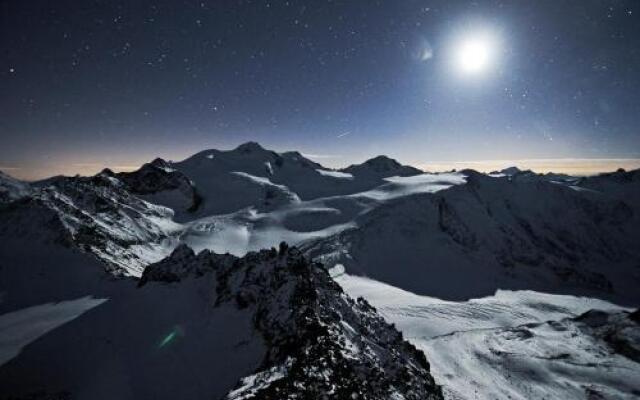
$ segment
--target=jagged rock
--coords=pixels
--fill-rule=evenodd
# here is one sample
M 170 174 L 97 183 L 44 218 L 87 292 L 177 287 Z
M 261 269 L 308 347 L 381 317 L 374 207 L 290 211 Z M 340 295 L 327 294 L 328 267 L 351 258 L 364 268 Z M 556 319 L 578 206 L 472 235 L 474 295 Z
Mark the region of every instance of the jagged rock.
M 39 231 L 39 237 L 32 240 L 50 240 L 54 237 L 98 257 L 106 264 L 106 268 L 117 275 L 140 275 L 147 264 L 160 260 L 172 250 L 173 246 L 172 230 L 178 226 L 172 222 L 173 211 L 167 208 L 149 203 L 131 194 L 122 182 L 107 173 L 103 173 L 92 177 L 58 177 L 34 185 L 28 197 L 13 203 L 1 211 L 3 220 L 8 222 L 0 226 L 4 233 L 12 232 L 16 235 L 28 234 L 32 236 Z M 49 229 L 39 229 L 34 225 L 41 221 L 43 213 L 47 215 Z
M 213 270 L 217 281 L 215 307 L 229 304 L 252 313 L 255 328 L 263 338 L 267 347 L 266 355 L 254 374 L 241 380 L 237 387 L 227 395 L 226 399 L 298 399 L 335 398 L 382 399 L 398 397 L 408 399 L 442 399 L 441 391 L 429 373 L 429 364 L 423 354 L 405 340 L 395 328 L 384 321 L 364 299 L 350 299 L 319 264 L 309 262 L 298 249 L 281 243 L 279 251 L 272 249 L 248 254 L 242 258 L 216 254 L 206 251 L 196 255 L 188 247 L 180 246 L 166 259 L 149 267 L 143 276 L 142 282 L 148 283 L 152 281 L 175 282 L 190 276 L 197 277 Z
M 160 158 L 157 158 L 150 163 L 145 164 L 138 170 L 131 172 L 124 172 L 114 175 L 126 185 L 128 190 L 133 193 L 141 196 L 148 201 L 174 209 L 174 211 L 180 211 L 195 212 L 201 204 L 202 199 L 191 180 L 181 172 L 173 168 L 171 164 Z
M 576 322 L 583 326 L 583 330 L 592 336 L 606 343 L 610 347 L 612 352 L 620 354 L 640 364 L 640 323 L 637 316 L 638 313 L 637 309 L 634 313 L 622 312 L 615 313 L 596 310 L 591 310 L 575 318 Z
M 139 281 L 139 286 L 143 286 L 147 283 L 152 281 L 165 283 L 178 282 L 188 277 L 199 277 L 209 272 L 222 265 L 227 266 L 231 264 L 237 258 L 228 254 L 222 255 L 215 254 L 207 250 L 205 250 L 196 255 L 190 247 L 185 244 L 181 244 L 175 248 L 169 256 L 162 260 L 146 267 Z

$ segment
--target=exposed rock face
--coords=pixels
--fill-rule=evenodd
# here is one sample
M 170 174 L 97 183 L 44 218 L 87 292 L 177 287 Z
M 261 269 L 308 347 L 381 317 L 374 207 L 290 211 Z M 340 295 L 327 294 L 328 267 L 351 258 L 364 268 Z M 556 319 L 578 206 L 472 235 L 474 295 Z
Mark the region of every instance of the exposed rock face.
M 623 312 L 613 313 L 595 310 L 592 310 L 574 319 L 575 322 L 588 334 L 604 342 L 610 347 L 612 352 L 622 355 L 640 364 L 640 319 L 638 310 L 632 313 Z
M 200 277 L 206 273 L 221 267 L 231 265 L 237 258 L 230 255 L 219 255 L 206 250 L 196 255 L 194 251 L 186 245 L 181 244 L 166 258 L 156 263 L 149 265 L 145 270 L 139 282 L 140 287 L 151 281 L 169 283 L 174 282 L 178 282 L 190 276 Z
M 455 300 L 490 295 L 498 288 L 539 290 L 548 292 L 594 294 L 629 304 L 637 303 L 638 297 L 633 287 L 639 285 L 637 269 L 640 264 L 640 251 L 635 243 L 640 235 L 639 225 L 640 209 L 630 194 L 640 188 L 630 177 L 599 178 L 610 191 L 598 192 L 574 185 L 549 181 L 544 177 L 519 180 L 508 177 L 492 177 L 470 170 L 462 172 L 467 176 L 467 183 L 434 193 L 427 193 L 395 199 L 356 219 L 357 227 L 301 244 L 301 248 L 310 256 L 330 265 L 343 264 L 349 273 L 364 274 L 414 292 Z M 622 180 L 628 183 L 612 183 L 607 179 Z
M 442 394 L 429 372 L 429 364 L 423 354 L 405 340 L 393 326 L 386 323 L 364 299 L 354 300 L 348 297 L 319 264 L 307 261 L 299 250 L 282 244 L 279 251 L 272 249 L 248 254 L 242 258 L 205 252 L 196 255 L 186 247 L 180 247 L 167 259 L 146 269 L 142 282 L 156 281 L 173 282 L 190 275 L 201 275 L 208 269 L 215 271 L 217 290 L 216 307 L 230 303 L 241 309 L 251 311 L 255 327 L 266 343 L 267 353 L 258 370 L 252 375 L 241 380 L 236 389 L 227 394 L 227 399 L 310 399 L 325 398 L 348 399 L 442 399 Z
M 95 255 L 105 262 L 109 270 L 117 275 L 139 275 L 147 264 L 162 259 L 173 247 L 172 243 L 173 211 L 165 207 L 149 203 L 131 194 L 122 182 L 108 174 L 100 174 L 92 177 L 61 177 L 52 179 L 34 186 L 28 196 L 12 203 L 0 210 L 0 220 L 7 222 L 0 224 L 0 230 L 6 233 L 11 231 L 18 235 L 29 234 L 36 240 L 41 239 L 51 241 L 54 235 L 56 241 L 63 241 L 80 249 Z M 54 229 L 42 229 L 38 226 L 45 219 L 46 225 Z
M 172 168 L 170 164 L 162 159 L 158 158 L 150 163 L 144 164 L 139 170 L 131 172 L 125 172 L 116 174 L 117 178 L 122 181 L 130 192 L 142 196 L 153 203 L 162 205 L 173 209 L 177 211 L 184 211 L 193 212 L 197 210 L 202 200 L 190 179 L 182 173 Z

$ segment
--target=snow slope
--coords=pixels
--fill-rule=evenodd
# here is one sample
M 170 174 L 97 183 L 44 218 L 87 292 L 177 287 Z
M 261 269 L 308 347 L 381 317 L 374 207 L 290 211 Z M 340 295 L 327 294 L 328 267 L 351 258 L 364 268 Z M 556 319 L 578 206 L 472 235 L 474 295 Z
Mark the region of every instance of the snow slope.
M 243 374 L 249 374 L 258 364 L 264 351 L 261 340 L 252 333 L 251 315 L 231 307 L 210 308 L 211 296 L 216 294 L 210 280 L 192 279 L 175 286 L 154 285 L 140 289 L 132 287 L 89 312 L 42 337 L 24 348 L 21 354 L 0 368 L 0 392 L 20 397 L 54 395 L 71 397 L 75 399 L 131 399 L 152 398 L 156 399 L 221 398 Z
M 0 366 L 19 354 L 22 347 L 50 331 L 76 318 L 86 311 L 103 303 L 107 299 L 94 299 L 90 297 L 86 297 L 78 299 L 64 301 L 55 304 L 48 303 L 0 315 Z
M 353 225 L 352 220 L 359 214 L 367 211 L 393 197 L 403 196 L 410 192 L 436 190 L 461 182 L 461 177 L 431 176 L 417 180 L 404 178 L 392 183 L 393 178 L 351 182 L 347 187 L 338 182 L 346 179 L 333 176 L 342 172 L 318 173 L 319 166 L 294 153 L 279 154 L 265 150 L 256 144 L 249 143 L 229 152 L 217 152 L 213 159 L 207 151 L 203 160 L 207 163 L 215 161 L 221 165 L 202 166 L 204 174 L 213 173 L 203 186 L 198 186 L 182 172 L 174 167 L 182 167 L 182 163 L 174 165 L 158 158 L 135 172 L 115 174 L 108 169 L 93 177 L 56 177 L 34 183 L 28 192 L 13 184 L 11 203 L 1 210 L 0 230 L 9 235 L 22 235 L 21 231 L 37 232 L 27 227 L 43 223 L 56 225 L 56 240 L 62 240 L 105 261 L 113 273 L 140 277 L 145 266 L 166 256 L 182 241 L 199 250 L 208 249 L 242 255 L 247 252 L 273 246 L 284 240 L 293 244 L 306 240 L 332 235 Z M 360 187 L 378 187 L 365 192 L 304 201 L 285 185 L 271 180 L 291 180 L 300 184 L 299 173 L 314 175 L 305 184 L 332 193 L 333 189 L 350 192 Z M 251 207 L 229 214 L 211 215 L 205 198 L 210 189 L 215 191 L 215 198 L 232 204 L 231 209 L 238 209 L 246 203 Z M 187 166 L 200 166 L 197 155 L 184 162 Z M 214 190 L 206 184 L 221 186 Z M 174 220 L 191 220 L 178 223 Z
M 145 266 L 166 256 L 176 245 L 175 237 L 182 227 L 173 221 L 173 210 L 149 203 L 130 193 L 122 182 L 108 174 L 99 174 L 93 177 L 60 177 L 36 184 L 29 196 L 0 207 L 0 234 L 9 237 L 31 236 L 38 240 L 64 242 L 95 255 L 107 263 L 107 267 L 115 274 L 140 275 Z
M 23 182 L 8 175 L 0 171 L 0 204 L 7 203 L 29 195 L 31 189 L 28 183 Z
M 412 194 L 434 192 L 465 183 L 464 176 L 460 174 L 423 174 L 414 176 L 385 178 L 380 186 L 374 189 L 356 194 L 335 196 L 304 201 L 296 199 L 272 211 L 259 212 L 253 208 L 226 215 L 218 215 L 199 219 L 185 224 L 185 228 L 179 239 L 197 250 L 210 249 L 219 252 L 228 252 L 241 256 L 247 252 L 275 246 L 283 240 L 294 245 L 306 241 L 328 237 L 348 229 L 356 229 L 355 218 L 385 204 L 391 200 Z
M 467 176 L 466 183 L 430 193 L 409 193 L 395 198 L 354 219 L 355 227 L 327 237 L 304 243 L 302 247 L 309 255 L 330 265 L 343 264 L 349 272 L 365 275 L 417 293 L 455 300 L 486 296 L 498 289 L 527 289 L 550 292 L 596 296 L 630 304 L 640 304 L 640 293 L 634 289 L 640 285 L 640 248 L 636 245 L 640 234 L 640 202 L 632 202 L 626 197 L 589 190 L 575 190 L 572 186 L 540 179 L 515 180 L 508 177 L 493 177 L 470 171 L 463 171 Z M 406 179 L 422 179 L 417 176 Z
M 509 169 L 490 176 L 471 171 L 427 175 L 382 156 L 338 171 L 326 169 L 295 152 L 276 153 L 250 142 L 230 151 L 207 150 L 176 164 L 157 159 L 132 173 L 115 174 L 107 170 L 93 177 L 53 178 L 28 185 L 0 175 L 0 356 L 0 393 L 81 398 L 282 398 L 282 393 L 312 396 L 320 389 L 339 398 L 439 398 L 439 392 L 429 374 L 429 363 L 363 300 L 353 300 L 336 287 L 319 266 L 306 262 L 299 251 L 287 249 L 253 252 L 285 241 L 299 245 L 305 254 L 334 267 L 337 282 L 353 297 L 363 296 L 434 362 L 433 373 L 449 398 L 632 398 L 640 393 L 632 378 L 637 374 L 637 325 L 625 309 L 599 299 L 569 296 L 586 295 L 638 306 L 640 275 L 640 185 L 638 171 L 612 173 L 581 179 Z M 603 314 L 582 314 L 593 308 L 607 311 Z
M 442 399 L 441 391 L 431 377 L 426 359 L 364 301 L 351 299 L 333 282 L 325 270 L 307 261 L 299 251 L 283 244 L 280 248 L 247 254 L 242 260 L 230 255 L 218 255 L 205 251 L 197 255 L 186 246 L 180 246 L 167 258 L 148 267 L 139 283 L 124 278 L 103 282 L 103 290 L 112 290 L 109 300 L 24 346 L 33 336 L 16 343 L 13 352 L 22 348 L 20 353 L 0 367 L 0 393 L 11 398 L 142 399 L 258 398 L 262 399 L 315 398 L 322 394 L 343 398 L 379 399 L 383 398 Z M 49 326 L 50 315 L 21 310 L 17 315 Z M 6 344 L 14 335 L 16 329 L 0 331 L 0 343 Z M 0 321 L 15 319 L 12 314 L 5 314 Z
M 36 185 L 35 202 L 51 209 L 61 218 L 73 244 L 100 257 L 120 273 L 140 276 L 145 266 L 164 257 L 182 241 L 196 248 L 241 255 L 285 241 L 303 246 L 304 251 L 330 265 L 343 263 L 350 272 L 365 274 L 410 290 L 450 299 L 461 299 L 487 295 L 499 288 L 522 289 L 593 295 L 631 304 L 639 300 L 631 289 L 640 283 L 640 253 L 634 241 L 640 236 L 640 208 L 634 197 L 639 185 L 632 172 L 605 175 L 575 182 L 515 170 L 497 177 L 466 170 L 460 173 L 411 175 L 414 171 L 384 157 L 351 168 L 353 179 L 335 178 L 318 173 L 318 165 L 294 153 L 273 153 L 251 142 L 228 152 L 206 151 L 177 164 L 158 160 L 129 175 L 100 174 L 91 178 L 56 178 Z M 182 190 L 204 193 L 199 206 L 189 211 L 177 206 L 174 211 L 142 200 Z M 304 184 L 329 192 L 373 186 L 360 192 L 305 199 L 291 188 L 301 183 L 297 174 L 310 174 Z M 211 190 L 232 209 L 247 206 L 232 213 L 211 215 L 205 198 Z M 194 181 L 187 177 L 189 170 L 202 178 Z M 410 176 L 382 177 L 392 171 Z M 177 215 L 188 216 L 181 224 L 173 221 Z M 215 190 L 207 184 L 224 186 Z M 205 189 L 197 182 L 205 180 Z
M 514 399 L 551 398 L 578 399 L 590 398 L 625 399 L 637 398 L 640 393 L 640 385 L 636 378 L 640 373 L 640 320 L 631 320 L 626 309 L 601 300 L 563 295 L 554 295 L 528 291 L 498 291 L 495 295 L 463 302 L 453 302 L 417 295 L 371 279 L 344 274 L 342 266 L 331 270 L 337 282 L 352 296 L 363 296 L 389 321 L 394 323 L 407 339 L 423 350 L 432 362 L 432 370 L 437 382 L 443 385 L 445 398 L 454 400 L 510 398 Z
M 295 152 L 278 153 L 262 148 L 258 143 L 248 142 L 228 151 L 206 150 L 177 163 L 172 163 L 171 167 L 181 172 L 192 181 L 203 200 L 194 217 L 200 217 L 218 214 L 228 214 L 250 206 L 262 211 L 273 209 L 269 190 L 276 185 L 304 200 L 308 200 L 331 196 L 353 194 L 371 189 L 383 183 L 383 178 L 396 175 L 415 175 L 423 172 L 413 168 L 402 166 L 394 160 L 385 159 L 383 171 L 378 171 L 381 163 L 367 161 L 359 167 L 352 166 L 356 176 L 347 171 L 331 171 Z M 258 178 L 253 180 L 239 179 L 238 172 Z M 180 215 L 180 220 L 193 220 L 193 215 Z M 264 178 L 274 185 L 264 185 Z M 276 205 L 287 204 L 283 202 Z

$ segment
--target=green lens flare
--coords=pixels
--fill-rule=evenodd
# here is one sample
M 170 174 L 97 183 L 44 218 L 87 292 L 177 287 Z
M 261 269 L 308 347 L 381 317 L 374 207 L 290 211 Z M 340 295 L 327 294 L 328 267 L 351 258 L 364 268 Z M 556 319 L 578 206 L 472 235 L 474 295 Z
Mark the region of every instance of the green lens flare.
M 173 331 L 166 336 L 164 338 L 161 342 L 158 347 L 161 348 L 165 346 L 174 340 L 176 336 L 176 332 L 174 331 Z

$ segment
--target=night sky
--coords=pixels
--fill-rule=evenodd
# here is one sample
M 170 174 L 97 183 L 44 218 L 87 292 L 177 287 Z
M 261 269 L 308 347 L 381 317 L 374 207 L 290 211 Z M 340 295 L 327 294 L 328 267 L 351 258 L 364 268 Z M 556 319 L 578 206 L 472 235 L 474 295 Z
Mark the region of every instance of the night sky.
M 470 164 L 484 170 L 506 162 L 568 171 L 640 166 L 640 4 L 636 1 L 364 1 L 78 1 L 15 1 L 0 1 L 0 169 L 17 177 L 34 178 L 61 173 L 93 173 L 108 165 L 115 170 L 130 169 L 158 156 L 177 161 L 205 148 L 231 148 L 250 139 L 275 150 L 298 150 L 329 167 L 345 166 L 382 153 L 427 169 L 447 169 Z

